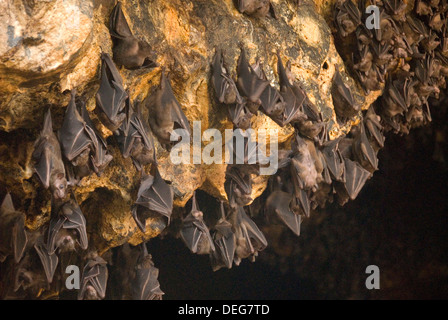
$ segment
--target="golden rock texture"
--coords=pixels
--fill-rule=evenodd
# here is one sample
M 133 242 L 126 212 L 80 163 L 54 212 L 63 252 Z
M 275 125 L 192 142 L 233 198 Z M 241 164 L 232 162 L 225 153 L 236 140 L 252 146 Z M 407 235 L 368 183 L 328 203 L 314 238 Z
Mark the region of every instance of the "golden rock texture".
M 128 241 L 136 245 L 142 240 L 157 236 L 165 226 L 165 221 L 148 218 L 146 235 L 142 235 L 132 218 L 130 209 L 136 198 L 140 177 L 130 159 L 123 159 L 110 132 L 101 125 L 92 111 L 95 107 L 95 94 L 99 86 L 100 52 L 112 54 L 108 23 L 114 1 L 99 0 L 95 1 L 29 1 L 9 0 L 0 5 L 0 197 L 10 190 L 18 207 L 27 212 L 27 227 L 37 229 L 49 220 L 50 202 L 49 193 L 43 190 L 33 173 L 32 153 L 34 140 L 41 129 L 44 114 L 49 107 L 53 113 L 54 130 L 59 129 L 69 98 L 68 90 L 75 89 L 87 99 L 87 106 L 95 124 L 108 139 L 109 147 L 114 158 L 100 178 L 95 175 L 85 178 L 74 191 L 88 222 L 88 233 L 100 252 Z M 373 92 L 366 96 L 359 86 L 345 71 L 344 64 L 335 47 L 330 29 L 320 12 L 325 12 L 325 1 L 318 6 L 312 2 L 300 1 L 299 11 L 296 1 L 272 1 L 279 18 L 250 18 L 239 13 L 231 0 L 122 0 L 123 11 L 135 36 L 148 42 L 157 54 L 157 63 L 168 71 L 175 94 L 191 124 L 195 121 L 201 121 L 202 132 L 208 128 L 215 128 L 221 131 L 232 128 L 232 124 L 227 118 L 227 110 L 222 109 L 215 101 L 210 79 L 210 64 L 217 47 L 225 49 L 224 57 L 234 75 L 241 44 L 246 48 L 251 63 L 261 58 L 267 76 L 273 85 L 279 87 L 276 73 L 277 49 L 284 62 L 291 60 L 292 72 L 322 113 L 324 120 L 330 124 L 331 139 L 347 132 L 356 121 L 339 126 L 336 121 L 330 90 L 336 64 L 357 100 L 366 109 L 381 93 Z M 175 206 L 184 206 L 198 187 L 217 198 L 226 199 L 224 184 L 226 166 L 218 164 L 173 165 L 167 152 L 156 143 L 158 161 L 162 177 L 172 182 L 175 193 Z M 159 81 L 161 71 L 159 67 L 152 70 L 119 70 L 133 101 L 143 101 Z M 262 113 L 253 118 L 252 128 L 278 129 L 280 147 L 288 144 L 293 131 L 291 127 L 280 127 Z M 252 198 L 258 197 L 266 187 L 268 177 L 260 176 L 254 182 Z

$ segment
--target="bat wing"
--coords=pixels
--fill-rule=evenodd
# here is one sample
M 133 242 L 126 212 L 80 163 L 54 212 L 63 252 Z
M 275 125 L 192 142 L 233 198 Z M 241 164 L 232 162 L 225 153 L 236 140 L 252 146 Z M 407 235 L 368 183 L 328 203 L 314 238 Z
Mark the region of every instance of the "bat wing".
M 353 96 L 349 88 L 345 85 L 338 68 L 336 68 L 336 70 L 333 81 L 334 83 L 334 88 L 333 92 L 334 92 L 340 97 L 342 97 L 342 102 L 348 104 L 348 106 L 353 106 L 355 105 Z M 347 107 L 341 106 L 341 108 L 345 108 Z
M 57 249 L 55 246 L 56 236 L 64 224 L 66 217 L 62 216 L 60 216 L 56 219 L 51 219 L 49 225 L 48 231 L 47 248 L 49 256 L 54 254 L 56 249 Z
M 260 230 L 253 220 L 250 219 L 247 215 L 243 207 L 238 207 L 238 212 L 241 223 L 244 227 L 245 230 L 247 230 L 247 234 L 254 248 L 258 251 L 260 251 L 267 247 L 267 241 L 264 235 Z
M 305 216 L 309 218 L 310 216 L 311 206 L 309 197 L 306 191 L 302 189 L 301 189 L 297 192 L 296 196 L 296 200 L 305 214 Z
M 163 91 L 162 102 L 170 111 L 171 119 L 174 123 L 174 129 L 179 128 L 184 129 L 188 131 L 189 135 L 191 135 L 190 126 L 189 122 L 182 110 L 181 106 L 175 96 L 172 88 L 170 82 L 163 72 L 161 81 L 165 81 L 165 90 Z
M 85 129 L 86 124 L 82 118 L 77 110 L 75 102 L 75 96 L 76 92 L 73 89 L 70 102 L 66 110 L 66 112 L 62 126 L 59 132 L 59 139 L 61 143 L 63 153 L 69 161 L 71 161 L 80 154 L 86 149 L 91 147 L 91 141 Z
M 82 249 L 87 249 L 88 245 L 88 239 L 86 229 L 86 220 L 78 204 L 75 201 L 74 203 L 68 202 L 63 206 L 69 206 L 68 210 L 64 210 L 64 212 L 71 212 L 71 214 L 65 214 L 66 219 L 63 224 L 63 228 L 68 229 L 77 229 L 79 236 L 79 243 Z
M 103 299 L 105 296 L 107 284 L 108 274 L 107 264 L 105 260 L 98 256 L 93 259 L 88 261 L 84 268 L 83 273 L 82 286 L 79 292 L 78 297 L 79 300 L 83 298 L 88 284 L 90 283 L 97 292 L 99 297 Z
M 345 187 L 350 198 L 350 199 L 354 200 L 356 198 L 368 179 L 371 175 L 371 173 L 363 168 L 358 163 L 346 158 L 345 161 L 345 173 L 346 177 Z
M 322 151 L 323 156 L 327 166 L 330 173 L 334 179 L 339 181 L 342 177 L 343 173 L 344 165 L 342 157 L 338 149 L 340 139 L 335 139 L 324 144 Z
M 192 253 L 198 253 L 199 249 L 201 238 L 203 234 L 201 230 L 195 222 L 196 218 L 192 217 L 191 212 L 183 221 L 183 225 L 180 234 L 182 239 L 186 245 Z
M 260 94 L 261 105 L 265 113 L 269 116 L 275 116 L 280 114 L 284 111 L 285 106 L 283 98 L 280 94 L 277 89 L 276 89 L 269 84 L 263 91 L 261 95 Z
M 51 110 L 50 112 L 50 108 L 45 115 L 44 126 L 41 134 L 35 144 L 35 149 L 33 153 L 33 158 L 37 160 L 35 167 L 36 172 L 39 178 L 46 189 L 50 187 L 50 178 L 51 172 L 53 165 L 51 154 L 48 149 L 50 146 L 50 137 L 53 136 L 55 141 L 58 141 L 53 132 L 52 125 Z
M 252 68 L 249 64 L 246 58 L 245 51 L 242 47 L 238 63 L 237 71 L 238 75 L 237 83 L 238 87 L 243 95 L 247 97 L 250 101 L 254 103 L 261 104 L 261 100 L 260 98 L 264 90 L 269 86 L 269 82 L 265 80 L 260 79 L 255 73 Z
M 53 279 L 59 259 L 55 253 L 51 254 L 49 253 L 47 248 L 45 244 L 43 242 L 42 238 L 39 238 L 34 247 L 39 257 L 45 272 L 48 283 L 51 283 Z
M 252 191 L 252 180 L 250 174 L 244 175 L 241 173 L 241 169 L 235 166 L 230 166 L 226 173 L 226 177 L 230 178 L 245 194 L 250 194 Z
M 28 242 L 26 231 L 25 229 L 24 218 L 23 216 L 18 216 L 20 217 L 17 217 L 15 222 L 13 226 L 12 235 L 12 243 L 14 254 L 14 258 L 16 263 L 20 263 L 19 262 L 23 256 L 24 253 Z
M 292 196 L 285 192 L 278 190 L 271 193 L 266 202 L 267 207 L 269 211 L 276 214 L 279 219 L 295 234 L 300 237 L 300 228 L 302 220 L 301 215 L 294 213 L 290 208 L 290 204 L 292 200 Z
M 128 37 L 133 37 L 132 31 L 131 31 L 129 26 L 123 13 L 120 2 L 117 2 L 116 6 L 114 8 L 111 13 L 109 25 L 110 31 L 111 36 L 112 36 L 119 39 L 124 39 Z
M 355 156 L 361 165 L 367 162 L 374 170 L 378 170 L 378 160 L 377 155 L 370 143 L 367 137 L 364 126 L 364 122 L 361 122 L 360 127 L 360 131 L 358 137 L 354 141 L 353 149 Z
M 236 246 L 236 242 L 235 236 L 232 230 L 232 226 L 229 222 L 224 219 L 220 219 L 215 227 L 216 232 L 214 233 L 213 238 L 216 250 L 213 256 L 217 261 L 212 264 L 216 265 L 222 262 L 229 270 L 232 266 Z
M 121 77 L 113 62 L 108 54 L 102 54 L 102 63 L 100 87 L 96 95 L 96 101 L 97 107 L 96 111 L 102 121 L 110 130 L 114 131 L 119 127 L 125 119 L 126 115 L 123 111 L 125 107 L 128 95 L 123 86 Z
M 134 300 L 152 300 L 161 299 L 161 297 L 164 293 L 160 288 L 160 284 L 158 280 L 159 270 L 155 268 L 150 257 L 146 252 L 146 256 L 140 258 L 143 260 L 136 266 L 136 270 L 133 288 L 133 292 L 132 296 Z

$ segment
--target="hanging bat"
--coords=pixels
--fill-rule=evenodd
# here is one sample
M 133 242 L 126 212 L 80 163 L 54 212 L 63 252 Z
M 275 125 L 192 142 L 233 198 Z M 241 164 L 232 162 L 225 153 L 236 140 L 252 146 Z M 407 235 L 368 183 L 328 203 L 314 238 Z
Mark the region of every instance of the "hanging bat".
M 152 130 L 155 135 L 166 148 L 170 148 L 171 144 L 173 143 L 170 139 L 171 136 L 176 137 L 178 142 L 182 138 L 172 130 L 181 128 L 187 133 L 187 137 L 182 137 L 189 140 L 191 135 L 190 126 L 188 120 L 183 112 L 181 107 L 174 94 L 170 83 L 164 71 L 162 72 L 159 86 L 156 89 L 149 97 L 146 104 L 149 110 L 149 123 Z
M 335 16 L 334 20 L 339 31 L 343 37 L 345 37 L 350 34 L 354 32 L 361 23 L 361 14 L 357 6 L 350 0 L 339 0 L 336 4 Z
M 245 130 L 249 129 L 251 126 L 251 118 L 254 116 L 246 106 L 246 104 L 244 101 L 241 103 L 237 103 L 228 106 L 228 110 L 230 119 L 236 127 Z
M 242 169 L 238 166 L 234 166 L 228 165 L 226 172 L 226 180 L 224 186 L 230 206 L 234 208 L 238 206 L 244 206 L 249 204 L 253 199 L 251 198 L 252 190 L 252 180 L 250 172 L 245 172 L 246 170 Z
M 300 137 L 300 135 L 296 134 L 295 144 L 293 146 L 293 150 L 294 154 L 291 160 L 291 173 L 293 182 L 296 189 L 315 189 L 322 178 L 319 174 L 316 169 L 315 163 L 311 155 L 308 145 L 304 139 Z
M 71 95 L 71 99 L 67 107 L 63 123 L 58 133 L 60 144 L 61 142 L 61 148 L 64 155 L 71 164 L 78 169 L 78 176 L 81 178 L 90 174 L 91 171 L 90 166 L 90 154 L 93 148 L 93 142 L 92 142 L 84 120 L 77 109 L 75 101 L 76 90 L 72 90 Z
M 221 210 L 221 217 L 218 221 L 214 227 L 214 232 L 212 236 L 213 240 L 216 250 L 210 255 L 211 259 L 211 264 L 214 272 L 223 267 L 231 268 L 233 263 L 236 244 L 235 234 L 232 229 L 232 224 L 227 220 L 223 202 L 221 200 L 220 212 Z
M 199 255 L 204 254 L 211 254 L 216 250 L 208 228 L 205 223 L 203 219 L 203 212 L 199 210 L 194 192 L 192 200 L 192 208 L 190 213 L 183 219 L 182 224 L 182 228 L 180 232 L 181 237 L 184 242 L 191 252 Z
M 50 221 L 47 239 L 47 251 L 49 255 L 55 253 L 57 249 L 59 253 L 73 251 L 78 243 L 82 250 L 86 250 L 88 246 L 88 239 L 86 229 L 86 220 L 73 194 L 70 199 L 70 200 L 61 205 L 59 209 L 57 209 L 55 204 L 52 205 L 52 212 L 56 212 L 56 214 Z
M 26 217 L 24 213 L 15 210 L 12 200 L 11 195 L 8 193 L 5 197 L 1 205 L 0 210 L 0 231 L 0 262 L 4 262 L 8 255 L 13 255 L 15 263 L 19 263 L 23 256 L 28 242 L 27 234 L 25 228 L 25 221 Z
M 352 200 L 356 199 L 359 193 L 364 186 L 367 180 L 371 177 L 371 173 L 356 162 L 346 158 L 344 159 L 345 165 L 345 182 L 343 185 L 343 190 L 348 196 Z
M 35 162 L 35 171 L 43 185 L 46 189 L 50 188 L 52 195 L 55 199 L 62 199 L 66 197 L 67 182 L 65 168 L 63 163 L 59 141 L 53 131 L 51 113 L 49 109 L 45 115 L 44 126 L 42 131 L 34 144 L 34 150 L 32 156 Z
M 122 10 L 120 1 L 119 3 L 118 1 L 111 14 L 109 26 L 110 32 L 113 42 L 113 56 L 114 60 L 118 65 L 122 65 L 128 69 L 153 68 L 157 66 L 157 63 L 150 58 L 155 55 L 150 46 L 146 41 L 137 39 L 133 34 L 127 22 Z
M 101 57 L 102 61 L 101 74 L 101 80 L 99 89 L 96 95 L 96 106 L 95 111 L 101 121 L 107 128 L 113 132 L 117 130 L 126 119 L 125 106 L 126 99 L 128 98 L 128 93 L 124 90 L 122 79 L 115 65 L 110 57 L 107 53 L 102 53 Z
M 231 104 L 242 103 L 238 90 L 234 81 L 232 78 L 224 61 L 223 54 L 222 50 L 217 49 L 213 60 L 212 67 L 213 71 L 211 80 L 215 91 L 216 96 L 219 102 L 226 104 Z
M 416 3 L 416 13 L 421 16 L 422 15 L 432 15 L 433 12 L 431 7 L 430 4 L 429 4 L 422 0 L 417 0 Z
M 361 122 L 358 127 L 354 136 L 353 145 L 352 149 L 355 159 L 362 167 L 371 172 L 378 170 L 378 160 L 376 151 L 372 147 L 368 138 L 366 134 L 366 131 L 364 126 L 364 122 Z
M 321 150 L 328 169 L 330 174 L 333 179 L 338 181 L 342 181 L 343 177 L 344 169 L 344 161 L 341 153 L 339 149 L 339 144 L 340 138 L 326 142 Z
M 124 158 L 131 157 L 138 171 L 144 166 L 151 163 L 156 163 L 156 157 L 154 143 L 148 125 L 143 116 L 140 106 L 139 104 L 135 113 L 129 98 L 126 101 L 128 112 L 127 120 L 123 125 L 119 133 L 116 137 L 119 147 Z
M 132 209 L 132 215 L 139 228 L 144 232 L 146 232 L 146 219 L 153 213 L 161 215 L 167 218 L 167 226 L 169 223 L 173 208 L 173 202 L 174 192 L 172 187 L 163 180 L 156 166 L 154 175 L 142 175 L 141 182 L 136 201 Z
M 393 117 L 399 114 L 403 114 L 408 108 L 408 105 L 406 101 L 405 88 L 405 82 L 400 80 L 389 80 L 386 88 L 382 105 L 383 106 L 382 110 L 385 115 L 389 117 Z
M 341 119 L 347 119 L 352 117 L 358 113 L 360 109 L 360 107 L 355 101 L 350 88 L 345 85 L 338 68 L 336 65 L 336 70 L 333 79 L 332 87 L 331 92 L 333 100 L 334 108 L 337 116 Z
M 50 254 L 48 249 L 45 243 L 44 242 L 42 237 L 39 237 L 34 247 L 40 259 L 41 264 L 42 264 L 48 283 L 52 283 L 53 279 L 59 260 L 59 259 L 56 253 L 54 252 Z
M 261 18 L 265 17 L 269 15 L 277 20 L 277 16 L 274 8 L 270 0 L 238 0 L 238 9 L 240 13 L 244 13 L 250 16 L 254 17 Z
M 376 151 L 384 147 L 385 138 L 382 132 L 383 127 L 381 124 L 381 117 L 376 114 L 372 105 L 367 111 L 364 120 L 366 131 L 368 137 L 370 142 L 375 146 Z
M 160 288 L 160 284 L 158 280 L 159 270 L 154 265 L 151 255 L 149 255 L 147 251 L 146 244 L 142 243 L 141 245 L 142 249 L 139 259 L 138 263 L 135 267 L 135 278 L 133 282 L 133 294 L 132 296 L 133 300 L 161 300 L 164 293 Z
M 85 128 L 89 136 L 92 143 L 91 145 L 92 147 L 93 155 L 91 155 L 91 162 L 94 172 L 99 176 L 101 175 L 105 168 L 110 162 L 114 157 L 108 153 L 107 144 L 103 137 L 98 131 L 94 125 L 90 117 L 86 108 L 86 104 L 84 100 L 82 100 L 79 105 L 81 117 L 82 117 L 85 123 Z
M 238 60 L 237 71 L 237 87 L 242 95 L 247 98 L 247 106 L 252 113 L 256 114 L 258 109 L 262 104 L 261 96 L 266 88 L 270 86 L 268 81 L 260 78 L 253 69 L 247 60 L 245 51 L 243 47 L 241 47 L 241 52 Z
M 247 215 L 243 207 L 238 206 L 235 211 L 232 218 L 233 220 L 232 224 L 235 230 L 236 244 L 234 259 L 235 265 L 239 265 L 241 262 L 241 260 L 250 256 L 251 256 L 253 261 L 258 252 L 264 250 L 267 246 L 267 241 L 264 235 L 257 226 Z
M 81 283 L 81 287 L 78 296 L 78 300 L 101 300 L 105 298 L 108 275 L 107 262 L 95 252 L 89 254 L 89 259 L 84 267 L 83 272 Z
M 290 205 L 293 199 L 292 195 L 286 192 L 280 190 L 276 190 L 270 194 L 266 201 L 266 206 L 269 214 L 277 216 L 292 232 L 298 236 L 300 236 L 300 227 L 302 220 L 302 216 L 292 211 Z
M 399 21 L 406 21 L 406 17 L 405 16 L 406 12 L 406 8 L 407 6 L 405 2 L 401 0 L 383 0 L 384 6 L 389 12 L 394 20 L 398 22 Z

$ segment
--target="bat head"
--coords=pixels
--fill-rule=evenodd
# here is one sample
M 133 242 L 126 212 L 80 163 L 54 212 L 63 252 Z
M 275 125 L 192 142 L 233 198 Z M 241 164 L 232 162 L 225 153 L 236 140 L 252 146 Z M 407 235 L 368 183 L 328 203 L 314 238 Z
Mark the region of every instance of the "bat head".
M 17 292 L 20 288 L 21 286 L 25 291 L 28 289 L 33 286 L 34 280 L 34 276 L 33 272 L 23 268 L 20 268 L 17 272 L 14 291 Z
M 101 298 L 98 293 L 97 291 L 92 285 L 88 284 L 87 283 L 84 299 L 87 300 L 101 300 Z
M 51 186 L 52 192 L 53 190 L 53 195 L 55 199 L 63 199 L 66 197 L 67 185 L 67 181 L 65 175 L 59 172 L 53 180 L 53 182 Z
M 63 228 L 58 232 L 57 237 L 55 243 L 56 243 L 56 247 L 60 249 L 60 252 L 70 252 L 75 250 L 76 240 L 76 231 L 72 229 L 63 229 Z

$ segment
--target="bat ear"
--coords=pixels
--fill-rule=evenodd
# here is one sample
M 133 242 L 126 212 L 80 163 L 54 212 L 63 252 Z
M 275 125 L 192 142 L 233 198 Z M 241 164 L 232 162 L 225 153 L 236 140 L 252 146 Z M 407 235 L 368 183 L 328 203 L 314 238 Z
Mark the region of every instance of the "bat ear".
M 45 115 L 44 124 L 43 132 L 49 132 L 49 133 L 53 132 L 52 120 L 51 113 L 50 107 Z
M 2 203 L 1 208 L 2 210 L 6 210 L 15 211 L 15 210 L 10 193 L 8 193 L 5 197 Z

